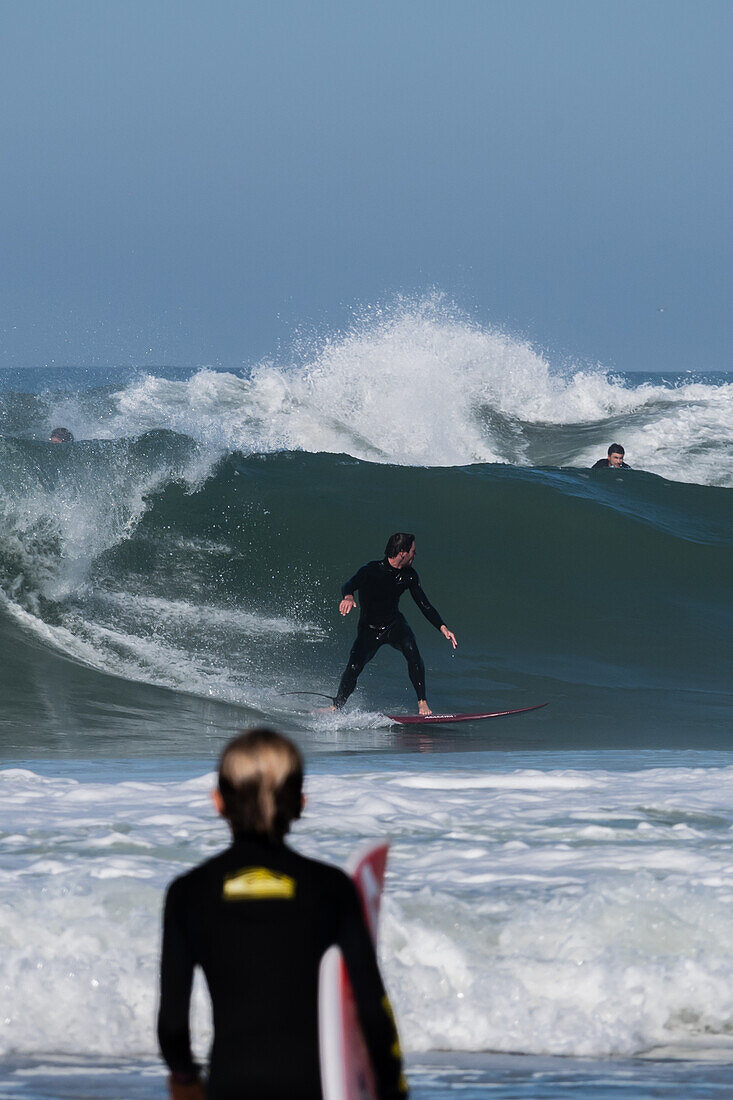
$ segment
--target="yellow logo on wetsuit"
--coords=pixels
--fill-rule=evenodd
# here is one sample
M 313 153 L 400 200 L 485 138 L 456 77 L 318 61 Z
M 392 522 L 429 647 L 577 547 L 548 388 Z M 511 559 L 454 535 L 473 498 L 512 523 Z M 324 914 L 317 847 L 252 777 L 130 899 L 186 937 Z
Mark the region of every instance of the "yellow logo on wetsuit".
M 264 867 L 247 867 L 224 876 L 222 898 L 229 901 L 275 899 L 292 899 L 296 894 L 296 881 L 287 875 L 275 872 Z

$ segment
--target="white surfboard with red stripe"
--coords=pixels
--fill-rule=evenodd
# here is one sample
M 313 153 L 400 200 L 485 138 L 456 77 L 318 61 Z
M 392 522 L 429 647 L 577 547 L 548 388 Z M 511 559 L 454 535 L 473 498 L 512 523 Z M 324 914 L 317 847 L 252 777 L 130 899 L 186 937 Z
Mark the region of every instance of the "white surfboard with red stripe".
M 321 962 L 319 978 L 319 1035 L 322 1087 L 324 1100 L 378 1100 L 372 1068 L 358 1018 L 356 1005 L 344 959 L 338 947 L 333 946 L 325 954 Z M 361 849 L 348 861 L 347 870 L 355 882 L 363 907 L 367 925 L 376 947 L 378 919 L 389 844 L 380 841 Z

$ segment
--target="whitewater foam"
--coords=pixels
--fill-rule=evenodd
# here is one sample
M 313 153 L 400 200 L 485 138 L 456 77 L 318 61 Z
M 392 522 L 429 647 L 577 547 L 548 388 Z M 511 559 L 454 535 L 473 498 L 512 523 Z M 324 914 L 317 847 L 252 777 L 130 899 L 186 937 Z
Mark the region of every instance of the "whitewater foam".
M 733 810 L 733 768 L 662 768 L 639 772 L 471 772 L 443 763 L 427 775 L 411 771 L 314 775 L 308 781 L 308 808 L 293 843 L 306 853 L 341 861 L 363 838 L 389 833 L 393 842 L 381 934 L 382 961 L 407 1049 L 497 1050 L 598 1056 L 728 1042 L 733 1032 L 733 870 L 729 855 Z M 171 877 L 226 843 L 224 828 L 211 814 L 208 796 L 212 774 L 178 782 L 132 780 L 110 783 L 43 777 L 23 768 L 0 771 L 0 940 L 0 985 L 14 992 L 3 1011 L 0 1045 L 5 1052 L 59 1052 L 119 1055 L 153 1054 L 159 920 L 163 886 Z M 210 1029 L 200 991 L 197 1002 L 197 1045 L 204 1049 Z
M 119 444 L 113 448 L 52 452 L 56 462 L 50 462 L 47 449 L 36 455 L 27 448 L 8 440 L 0 456 L 2 480 L 0 515 L 2 522 L 0 549 L 8 574 L 3 578 L 6 590 L 58 600 L 75 591 L 87 576 L 91 565 L 103 552 L 125 540 L 134 532 L 154 493 L 172 480 L 183 480 L 192 490 L 209 471 L 213 458 L 187 444 L 151 460 L 146 453 L 138 455 L 133 444 Z
M 368 310 L 346 331 L 300 349 L 291 362 L 262 361 L 243 376 L 204 368 L 183 382 L 147 374 L 116 393 L 117 414 L 93 431 L 108 436 L 133 436 L 152 428 L 169 428 L 221 449 L 248 453 L 286 450 L 343 453 L 362 459 L 406 465 L 443 466 L 496 462 L 526 465 L 591 465 L 613 439 L 622 438 L 632 465 L 676 480 L 733 485 L 730 440 L 733 423 L 733 385 L 696 382 L 694 377 L 673 386 L 662 380 L 637 384 L 597 367 L 564 365 L 557 369 L 530 343 L 472 322 L 437 296 L 417 302 L 399 302 L 390 310 Z
M 526 343 L 443 314 L 426 302 L 421 307 L 371 321 L 369 325 L 325 342 L 310 361 L 280 365 L 265 361 L 255 366 L 246 378 L 205 369 L 183 382 L 147 375 L 117 394 L 119 414 L 107 431 L 124 436 L 163 426 L 215 445 L 248 453 L 287 450 L 342 452 L 364 459 L 411 465 L 458 465 L 476 462 L 521 461 L 526 448 L 518 430 L 509 450 L 484 429 L 487 408 L 514 419 L 553 423 L 594 420 L 635 407 L 639 399 L 621 385 L 606 382 L 604 376 L 578 371 L 569 383 L 551 374 L 548 362 Z

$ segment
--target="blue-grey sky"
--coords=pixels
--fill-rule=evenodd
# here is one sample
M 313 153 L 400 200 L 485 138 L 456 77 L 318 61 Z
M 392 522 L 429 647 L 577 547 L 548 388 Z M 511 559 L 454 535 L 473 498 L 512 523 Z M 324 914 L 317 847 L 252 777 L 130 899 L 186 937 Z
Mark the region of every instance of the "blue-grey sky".
M 723 0 L 197 0 L 0 0 L 0 279 L 0 365 L 141 363 L 238 365 L 278 351 L 300 325 L 326 330 L 345 324 L 351 308 L 439 289 L 478 320 L 532 340 L 559 361 L 565 356 L 621 369 L 728 369 L 731 365 L 731 153 L 733 4 Z

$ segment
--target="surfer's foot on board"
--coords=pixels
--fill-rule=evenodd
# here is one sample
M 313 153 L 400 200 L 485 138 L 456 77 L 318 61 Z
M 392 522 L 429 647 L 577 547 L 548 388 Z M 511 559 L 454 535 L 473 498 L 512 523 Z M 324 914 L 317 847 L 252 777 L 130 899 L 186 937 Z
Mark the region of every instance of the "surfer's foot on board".
M 419 715 L 424 717 L 432 715 L 432 711 L 428 705 L 427 700 L 418 700 L 418 711 Z

